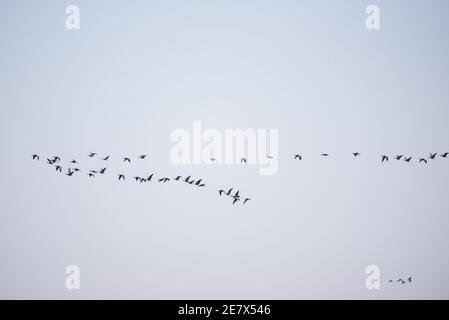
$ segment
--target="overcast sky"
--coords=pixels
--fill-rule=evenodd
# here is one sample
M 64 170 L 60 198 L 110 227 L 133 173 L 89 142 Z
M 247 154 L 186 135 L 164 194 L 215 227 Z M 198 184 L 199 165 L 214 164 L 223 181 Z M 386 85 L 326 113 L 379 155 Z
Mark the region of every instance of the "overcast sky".
M 268 299 L 345 298 L 370 299 L 449 298 L 449 202 L 448 197 L 449 159 L 441 158 L 419 165 L 415 158 L 449 151 L 449 61 L 449 1 L 380 1 L 336 0 L 283 1 L 82 1 L 1 1 L 0 6 L 0 195 L 0 298 Z M 170 134 L 179 127 L 192 131 L 192 122 L 199 120 L 205 128 L 223 129 L 279 129 L 279 172 L 274 176 L 261 176 L 255 165 L 173 165 L 170 161 Z M 157 177 L 182 175 L 203 178 L 207 186 L 201 189 L 180 182 L 135 184 L 130 177 L 155 173 Z M 45 163 L 46 156 L 61 155 L 64 170 L 74 158 L 84 172 L 69 178 Z M 381 30 L 369 31 L 365 28 L 366 5 L 379 5 Z M 66 290 L 66 265 L 78 265 L 81 271 L 81 290 Z M 81 30 L 67 30 L 65 9 L 71 3 L 80 7 Z M 89 151 L 111 156 L 106 175 L 89 179 L 85 172 L 105 165 L 101 160 L 85 156 Z M 216 190 L 233 187 L 252 200 L 245 205 L 234 205 Z M 367 290 L 365 266 L 379 266 L 381 290 Z M 393 160 L 380 164 L 380 154 L 414 156 L 411 163 Z M 387 280 L 410 277 L 415 280 L 408 285 L 391 284 Z M 150 154 L 149 160 L 136 161 L 137 154 Z M 118 172 L 127 174 L 126 182 L 116 180 Z M 131 156 L 132 164 L 124 164 L 121 156 Z M 303 161 L 293 161 L 295 152 L 303 155 Z M 41 161 L 30 160 L 33 153 L 41 154 Z M 357 160 L 352 157 L 354 150 L 363 153 Z M 330 152 L 330 158 L 319 157 L 322 152 Z

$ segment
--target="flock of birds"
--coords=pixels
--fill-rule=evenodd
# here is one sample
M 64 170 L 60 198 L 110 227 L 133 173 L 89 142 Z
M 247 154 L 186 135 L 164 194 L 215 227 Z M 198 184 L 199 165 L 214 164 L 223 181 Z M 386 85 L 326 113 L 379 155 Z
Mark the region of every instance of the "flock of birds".
M 136 182 L 143 183 L 154 181 L 153 179 L 160 183 L 166 183 L 173 180 L 186 183 L 199 188 L 207 187 L 206 186 L 202 179 L 195 179 L 190 176 L 184 178 L 181 176 L 176 176 L 175 178 L 163 177 L 156 177 L 152 174 L 146 177 L 134 176 L 133 178 Z M 252 199 L 248 197 L 242 197 L 239 190 L 233 193 L 233 187 L 228 190 L 222 189 L 218 190 L 219 196 L 225 196 L 230 197 L 233 205 L 240 201 L 245 204 Z M 68 162 L 71 164 L 67 167 L 65 175 L 70 177 L 82 171 L 78 166 L 78 161 L 74 159 Z M 429 160 L 434 160 L 438 157 L 443 158 L 449 158 L 449 152 L 439 154 L 437 153 L 430 153 L 428 157 L 419 157 L 417 161 L 420 163 L 427 164 Z M 47 164 L 54 166 L 56 171 L 62 173 L 63 169 L 60 156 L 54 156 L 46 159 Z M 94 178 L 98 175 L 103 175 L 106 173 L 107 167 L 103 167 L 98 170 L 90 170 L 86 173 L 89 178 Z M 411 162 L 413 158 L 412 156 L 407 156 L 403 154 L 393 156 L 395 160 L 400 161 Z M 98 156 L 96 152 L 92 152 L 86 155 L 90 158 L 98 157 L 105 162 L 110 161 L 110 155 L 103 157 Z M 379 159 L 382 163 L 387 162 L 391 159 L 388 155 L 382 154 Z M 125 174 L 119 172 L 117 175 L 119 181 L 123 181 L 127 178 Z M 294 160 L 303 160 L 303 156 L 300 154 L 294 154 L 293 156 Z M 145 154 L 142 154 L 136 157 L 139 160 L 144 160 L 149 156 Z M 125 163 L 131 163 L 132 159 L 126 156 L 121 159 Z M 352 155 L 355 159 L 363 155 L 359 152 L 353 152 Z M 40 160 L 40 156 L 37 154 L 32 154 L 32 160 Z M 248 160 L 246 157 L 242 157 L 239 163 L 246 164 Z M 321 157 L 329 157 L 330 153 L 321 153 Z M 212 163 L 217 162 L 217 159 L 213 157 L 209 159 Z M 267 158 L 273 159 L 272 156 L 267 155 Z
M 419 157 L 418 159 L 418 163 L 422 163 L 427 164 L 429 160 L 433 160 L 437 158 L 438 154 L 439 153 L 431 153 L 430 152 L 429 157 Z M 394 156 L 394 159 L 400 161 L 402 160 L 406 162 L 411 162 L 413 158 L 412 156 L 408 156 L 402 154 Z M 381 163 L 390 161 L 390 157 L 386 155 L 381 155 L 380 157 Z M 295 160 L 301 160 L 303 159 L 302 155 L 298 154 L 295 154 L 294 157 Z M 361 156 L 361 152 L 353 152 L 352 154 L 354 158 L 360 157 Z M 448 158 L 449 156 L 449 152 L 446 152 L 439 155 L 442 158 Z M 328 157 L 331 155 L 327 153 L 322 153 L 321 156 L 324 157 Z
M 412 283 L 412 277 L 409 277 L 405 280 L 404 280 L 401 278 L 398 279 L 394 281 L 395 280 L 389 280 L 389 283 L 393 283 L 396 282 L 401 284 L 404 285 L 408 283 L 408 284 Z
M 133 178 L 136 182 L 143 183 L 154 181 L 161 183 L 166 183 L 170 181 L 176 181 L 185 183 L 200 188 L 206 187 L 206 184 L 202 178 L 198 179 L 193 178 L 191 175 L 184 177 L 179 175 L 173 178 L 165 177 L 158 177 L 156 178 L 154 173 L 153 173 L 146 177 L 134 176 Z M 226 195 L 233 199 L 232 204 L 234 205 L 243 199 L 243 204 L 245 204 L 252 199 L 248 198 L 241 198 L 239 190 L 233 194 L 231 194 L 233 189 L 232 187 L 227 193 L 223 190 L 218 190 L 219 195 Z M 61 158 L 60 156 L 54 156 L 52 157 L 46 158 L 46 163 L 55 167 L 56 172 L 63 173 L 63 168 Z M 71 177 L 76 173 L 80 173 L 83 171 L 78 167 L 79 162 L 74 159 L 68 162 L 70 164 L 67 168 L 65 175 Z M 98 170 L 91 169 L 86 173 L 89 178 L 94 178 L 98 175 L 103 175 L 106 173 L 107 167 L 103 167 Z M 127 177 L 124 173 L 117 173 L 118 181 L 125 181 Z M 131 163 L 132 161 L 130 157 L 123 157 L 123 163 Z M 37 154 L 33 154 L 31 159 L 39 161 L 41 157 Z M 141 154 L 136 159 L 143 160 L 149 156 L 145 154 Z M 109 155 L 105 157 L 99 157 L 102 161 L 106 162 L 110 160 L 110 156 Z M 97 153 L 92 152 L 86 155 L 91 158 L 97 157 Z

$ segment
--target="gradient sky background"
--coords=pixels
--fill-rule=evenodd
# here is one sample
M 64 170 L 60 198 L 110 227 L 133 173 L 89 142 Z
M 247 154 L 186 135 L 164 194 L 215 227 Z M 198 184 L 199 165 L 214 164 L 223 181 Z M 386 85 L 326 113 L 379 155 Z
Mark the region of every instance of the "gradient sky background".
M 1 1 L 0 6 L 0 149 L 0 298 L 276 299 L 327 298 L 391 299 L 396 298 L 449 298 L 449 202 L 448 197 L 449 159 L 438 159 L 426 165 L 393 161 L 382 165 L 379 154 L 425 156 L 430 152 L 449 152 L 449 61 L 449 1 L 391 1 L 132 1 L 40 1 Z M 230 128 L 280 129 L 279 172 L 273 176 L 259 176 L 257 166 L 174 166 L 169 162 L 170 134 L 176 128 L 190 129 L 194 120 L 201 120 L 204 127 L 221 129 Z M 64 167 L 71 158 L 79 159 L 81 168 L 98 169 L 103 163 L 84 156 L 91 151 L 113 156 L 105 176 L 89 180 L 84 174 L 68 178 L 44 163 L 31 160 L 31 154 L 62 156 Z M 159 176 L 191 175 L 204 178 L 208 186 L 201 190 L 182 184 L 141 184 L 117 182 L 118 171 L 131 175 L 155 172 Z M 254 200 L 244 206 L 233 206 L 215 192 L 221 187 L 236 187 Z M 81 291 L 70 291 L 65 288 L 65 266 L 72 264 L 81 267 Z M 65 27 L 65 7 L 70 4 L 80 5 L 81 31 L 68 31 Z M 381 290 L 366 290 L 364 268 L 371 263 L 380 266 Z M 365 7 L 375 3 L 381 8 L 381 31 L 367 31 Z M 134 156 L 148 152 L 151 159 L 125 166 L 121 161 L 122 155 Z M 410 285 L 390 285 L 387 280 L 413 276 L 416 281 Z M 304 161 L 292 161 L 293 153 L 302 153 Z M 355 161 L 350 153 L 357 150 L 364 155 Z M 320 152 L 331 152 L 330 159 L 321 159 Z

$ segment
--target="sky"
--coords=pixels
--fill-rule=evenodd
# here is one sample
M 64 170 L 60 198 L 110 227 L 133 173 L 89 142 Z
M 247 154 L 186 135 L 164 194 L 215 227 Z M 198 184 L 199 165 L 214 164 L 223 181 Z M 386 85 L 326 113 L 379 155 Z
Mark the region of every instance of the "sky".
M 1 1 L 0 6 L 0 195 L 0 298 L 21 299 L 449 299 L 449 227 L 447 187 L 449 159 L 439 158 L 424 165 L 416 163 L 431 152 L 448 153 L 449 51 L 449 3 L 444 0 L 361 1 L 357 0 L 257 1 L 90 1 Z M 260 176 L 257 165 L 174 165 L 170 160 L 170 134 L 177 129 L 192 130 L 193 121 L 201 121 L 203 127 L 220 130 L 239 128 L 279 130 L 278 171 L 275 175 Z M 181 183 L 132 183 L 131 176 L 154 174 L 159 177 L 191 176 L 205 180 L 206 188 L 197 188 Z M 44 159 L 59 154 L 64 170 L 71 159 L 79 160 L 83 173 L 70 177 L 57 173 Z M 244 205 L 233 206 L 228 199 L 219 196 L 217 190 L 234 187 L 253 200 Z M 84 171 L 101 168 L 103 161 L 85 156 L 90 152 L 111 156 L 106 174 L 89 180 Z M 366 6 L 374 4 L 380 8 L 380 30 L 366 30 Z M 66 289 L 66 266 L 75 264 L 80 270 L 80 290 Z M 370 264 L 380 269 L 380 290 L 367 290 L 365 269 Z M 66 29 L 66 6 L 79 6 L 81 30 Z M 413 276 L 412 284 L 401 285 L 387 280 Z M 415 157 L 411 163 L 393 160 L 396 153 Z M 127 182 L 118 182 L 117 173 L 127 173 Z M 389 163 L 380 163 L 380 154 L 390 155 Z M 137 161 L 138 154 L 150 154 L 147 160 Z M 124 164 L 121 157 L 131 156 L 132 164 Z M 292 159 L 297 152 L 303 156 L 302 162 Z M 41 155 L 40 162 L 30 159 L 34 153 Z M 351 153 L 357 151 L 363 155 L 355 160 Z

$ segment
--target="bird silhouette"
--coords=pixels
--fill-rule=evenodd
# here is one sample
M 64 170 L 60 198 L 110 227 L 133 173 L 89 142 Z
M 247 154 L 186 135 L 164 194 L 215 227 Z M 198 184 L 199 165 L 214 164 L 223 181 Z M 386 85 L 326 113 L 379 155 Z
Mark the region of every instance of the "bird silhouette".
M 198 185 L 198 187 L 205 187 L 207 185 L 203 183 L 203 184 Z
M 133 177 L 133 180 L 134 178 L 136 182 L 140 180 L 141 178 L 137 176 Z
M 91 178 L 94 178 L 95 176 L 95 174 L 94 174 L 90 172 L 89 174 L 88 172 L 88 176 Z
M 437 153 L 432 153 L 434 154 L 430 153 L 429 158 L 430 159 L 432 160 L 436 158 L 435 157 L 437 156 Z
M 208 159 L 212 162 L 217 162 L 217 159 L 212 157 L 213 158 Z
M 53 159 L 54 162 L 60 162 L 61 160 L 62 159 L 58 156 L 54 156 Z
M 322 153 L 321 156 L 326 157 L 330 156 L 329 155 L 328 153 Z
M 387 161 L 388 163 L 389 159 L 388 156 L 384 155 L 380 156 L 382 157 L 382 162 Z
M 239 189 L 234 195 L 233 197 L 236 198 L 240 198 L 239 191 Z
M 145 183 L 148 181 L 144 178 L 140 178 L 139 182 L 140 180 L 140 183 L 146 182 Z
M 189 180 L 191 176 L 190 175 L 184 179 L 184 183 L 185 182 L 189 183 Z
M 200 180 L 196 181 L 195 185 L 197 185 L 197 186 L 201 184 L 202 180 L 203 179 L 198 179 Z
M 158 180 L 158 182 L 162 182 L 166 183 L 166 182 L 170 181 L 170 179 L 165 177 L 166 178 L 162 178 Z
M 142 155 L 141 156 L 140 154 L 139 159 L 144 159 L 148 156 L 144 154 Z
M 77 172 L 82 171 L 78 168 L 74 168 L 73 171 Z
M 118 174 L 118 180 L 120 181 L 121 180 L 125 180 L 125 175 L 121 174 Z
M 127 157 L 125 157 L 124 156 L 123 161 L 126 162 L 130 163 L 131 161 L 131 159 Z
M 244 204 L 248 201 L 252 200 L 249 198 L 245 198 L 244 202 L 242 203 Z
M 294 159 L 297 159 L 302 160 L 302 156 L 300 154 L 296 154 L 295 156 L 294 154 Z
M 269 155 L 265 156 L 269 159 L 273 159 L 273 157 Z
M 32 156 L 33 161 L 34 160 L 39 160 L 40 159 L 39 156 L 40 155 L 34 154 Z
M 407 157 L 409 158 L 404 158 L 404 161 L 409 162 L 412 160 L 412 157 Z
M 225 191 L 221 189 L 222 190 L 218 190 L 220 196 L 222 196 L 223 193 L 225 193 Z
M 147 179 L 148 183 L 149 182 L 151 181 L 154 174 L 151 174 Z
M 429 162 L 424 158 L 420 158 L 419 161 L 419 163 L 423 163 L 427 164 Z
M 107 168 L 102 168 L 99 172 L 100 174 L 104 174 Z
M 410 277 L 406 280 L 410 283 L 412 282 L 412 277 Z
M 405 155 L 398 155 L 394 158 L 397 160 L 401 160 L 404 156 Z
M 69 167 L 68 170 L 66 174 L 68 176 L 72 176 L 73 175 L 75 171 L 72 171 Z
M 93 157 L 98 154 L 96 153 L 91 152 L 91 153 L 88 154 L 88 156 L 92 158 Z
M 240 201 L 240 198 L 235 198 L 234 196 L 233 205 L 238 201 Z
M 234 188 L 232 188 L 227 191 L 229 192 L 226 192 L 226 196 L 227 194 L 228 196 L 232 194 L 231 193 L 233 189 Z
M 360 153 L 359 152 L 355 152 L 353 153 L 352 153 L 354 157 L 356 157 L 360 156 Z
M 178 176 L 173 180 L 178 181 L 179 181 L 182 176 Z
M 70 163 L 75 164 L 78 162 L 75 160 L 71 160 Z
M 446 153 L 439 155 L 443 158 L 447 158 L 449 155 L 449 154 L 447 151 Z
M 62 167 L 58 165 L 55 166 L 56 170 L 57 171 L 62 172 Z
M 107 160 L 111 157 L 109 155 L 104 158 L 102 158 L 102 160 L 107 161 L 109 161 Z
M 241 158 L 240 163 L 247 163 L 247 158 Z
M 47 159 L 47 163 L 51 165 L 54 164 L 54 161 L 48 158 Z

